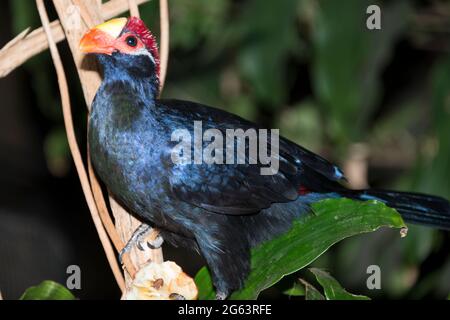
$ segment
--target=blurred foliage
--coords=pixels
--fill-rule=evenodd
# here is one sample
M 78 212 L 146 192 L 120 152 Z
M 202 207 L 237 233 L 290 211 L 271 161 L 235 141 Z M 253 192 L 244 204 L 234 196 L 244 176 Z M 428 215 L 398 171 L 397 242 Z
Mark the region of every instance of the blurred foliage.
M 424 147 L 424 153 L 422 163 L 419 163 L 418 174 L 415 181 L 416 189 L 425 192 L 435 193 L 444 196 L 450 195 L 450 185 L 449 180 L 444 178 L 450 177 L 450 57 L 441 61 L 437 62 L 432 71 L 432 83 L 431 90 L 432 94 L 431 101 L 431 121 L 434 123 L 431 131 L 431 136 Z
M 450 2 L 443 0 L 403 0 L 389 1 L 348 0 L 342 1 L 304 0 L 259 1 L 253 0 L 179 0 L 171 3 L 171 53 L 167 83 L 163 96 L 198 101 L 225 109 L 268 127 L 280 128 L 283 135 L 337 162 L 344 162 L 351 143 L 364 142 L 369 148 L 369 184 L 378 187 L 393 187 L 406 190 L 428 192 L 450 197 L 450 44 L 449 31 Z M 448 234 L 421 227 L 411 227 L 407 238 L 399 240 L 396 233 L 385 230 L 348 239 L 321 257 L 314 265 L 330 269 L 343 286 L 357 292 L 363 291 L 372 297 L 447 297 L 450 290 L 450 259 L 444 246 L 449 244 Z M 71 163 L 61 127 L 62 121 L 56 82 L 48 53 L 44 53 L 25 64 L 32 88 L 29 97 L 49 124 L 45 146 L 49 167 L 55 175 L 64 175 Z M 28 0 L 9 0 L 16 34 L 29 26 L 38 27 L 39 19 L 33 2 Z M 382 290 L 369 292 L 364 288 L 367 265 L 378 264 L 382 270 Z M 367 4 L 380 4 L 382 15 L 382 30 L 369 31 L 365 27 Z M 158 2 L 152 1 L 142 7 L 141 15 L 155 33 L 159 35 Z M 72 89 L 80 136 L 84 135 L 85 109 L 79 88 L 74 85 Z M 61 45 L 71 80 L 76 84 L 76 74 L 65 46 Z
M 388 3 L 383 9 L 382 31 L 375 31 L 369 32 L 365 26 L 367 15 L 362 14 L 373 1 L 364 0 L 328 1 L 324 0 L 317 3 L 317 15 L 314 21 L 312 38 L 314 50 L 313 67 L 313 77 L 315 92 L 320 103 L 329 116 L 327 120 L 329 133 L 340 146 L 351 141 L 363 140 L 368 127 L 368 121 L 380 97 L 380 75 L 392 51 L 394 42 L 406 27 L 408 8 L 408 2 L 400 0 Z

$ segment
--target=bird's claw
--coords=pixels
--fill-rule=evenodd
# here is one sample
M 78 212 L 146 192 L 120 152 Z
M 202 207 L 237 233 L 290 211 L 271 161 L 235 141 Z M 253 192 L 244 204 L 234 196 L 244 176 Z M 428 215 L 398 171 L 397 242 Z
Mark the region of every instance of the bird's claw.
M 140 251 L 144 251 L 145 250 L 143 246 L 142 247 L 142 242 L 138 241 L 136 244 L 136 246 Z
M 161 248 L 162 244 L 163 244 L 164 240 L 160 234 L 158 234 L 158 235 L 154 240 L 148 241 L 147 242 L 147 247 L 151 249 L 157 249 Z
M 119 261 L 122 266 L 123 262 L 123 258 L 124 254 L 125 254 L 131 249 L 126 247 L 128 246 L 126 246 L 120 251 L 119 256 Z
M 225 300 L 227 298 L 227 294 L 222 292 L 217 292 L 216 295 L 215 299 L 218 300 Z
M 133 246 L 136 246 L 139 250 L 144 251 L 145 249 L 143 245 L 144 242 L 148 248 L 152 249 L 156 249 L 160 248 L 164 241 L 161 235 L 157 234 L 159 235 L 153 240 L 149 241 L 141 241 L 154 229 L 152 227 L 144 223 L 136 229 L 130 239 L 125 246 L 119 253 L 119 260 L 122 265 L 123 263 L 123 256 L 131 250 Z
M 169 299 L 174 300 L 185 300 L 187 299 L 183 296 L 179 294 L 175 293 L 171 293 L 169 296 Z

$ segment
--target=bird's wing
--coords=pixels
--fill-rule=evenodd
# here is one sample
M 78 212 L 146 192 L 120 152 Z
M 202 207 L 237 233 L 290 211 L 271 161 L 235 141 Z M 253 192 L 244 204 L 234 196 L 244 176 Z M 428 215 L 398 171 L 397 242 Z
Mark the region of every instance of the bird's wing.
M 174 164 L 169 151 L 164 153 L 162 161 L 170 172 L 168 177 L 174 197 L 210 211 L 222 214 L 239 215 L 256 213 L 274 203 L 293 201 L 298 197 L 302 183 L 302 179 L 304 171 L 312 171 L 331 181 L 337 181 L 344 177 L 342 172 L 335 166 L 323 158 L 305 149 L 286 139 L 279 137 L 279 170 L 273 175 L 262 175 L 260 170 L 268 165 L 256 164 L 249 164 L 248 153 L 249 144 L 247 142 L 245 152 L 246 164 L 207 164 L 203 162 L 199 164 L 192 163 Z M 189 102 L 173 100 L 161 100 L 160 117 L 166 128 L 179 129 L 183 128 L 193 133 L 193 121 L 202 121 L 203 130 L 214 128 L 225 134 L 226 129 L 260 129 L 257 125 L 227 112 L 197 104 Z

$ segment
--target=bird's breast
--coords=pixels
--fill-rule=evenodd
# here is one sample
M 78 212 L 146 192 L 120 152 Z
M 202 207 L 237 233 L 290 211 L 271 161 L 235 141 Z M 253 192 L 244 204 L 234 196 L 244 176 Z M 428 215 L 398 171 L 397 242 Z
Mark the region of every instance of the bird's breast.
M 165 176 L 161 169 L 160 158 L 162 146 L 158 143 L 155 129 L 146 121 L 130 124 L 125 120 L 115 115 L 100 115 L 93 112 L 89 128 L 89 143 L 92 163 L 98 175 L 112 193 L 129 208 L 139 215 L 146 215 L 146 219 L 150 213 L 158 210 L 164 200 L 164 183 Z M 124 128 L 123 123 L 128 123 Z

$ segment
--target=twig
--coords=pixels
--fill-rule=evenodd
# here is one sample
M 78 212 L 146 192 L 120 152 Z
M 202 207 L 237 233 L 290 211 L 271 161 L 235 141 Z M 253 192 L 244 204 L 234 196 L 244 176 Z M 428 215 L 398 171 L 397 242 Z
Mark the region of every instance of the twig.
M 101 16 L 101 10 L 95 10 L 97 14 L 96 13 L 97 17 L 92 17 L 92 7 L 99 8 L 98 6 L 98 2 L 94 3 L 84 0 L 72 0 L 73 4 L 79 8 L 79 12 L 83 20 L 86 24 L 88 28 L 91 28 L 98 24 L 101 20 L 103 20 Z
M 100 185 L 95 175 L 90 158 L 88 156 L 88 169 L 89 177 L 94 198 L 95 202 L 96 202 L 100 217 L 107 232 L 110 237 L 113 244 L 115 248 L 118 252 L 122 250 L 124 246 L 124 242 L 120 238 L 117 233 L 115 229 L 114 224 L 110 216 L 106 203 L 104 199 L 102 190 Z
M 9 42 L 2 48 L 0 52 L 8 50 L 10 48 L 18 43 L 24 39 L 29 32 L 30 28 L 27 28 Z
M 56 70 L 61 97 L 64 119 L 69 146 L 71 151 L 84 194 L 96 228 L 108 260 L 119 287 L 123 292 L 125 289 L 125 283 L 120 268 L 118 264 L 111 244 L 100 219 L 90 187 L 89 182 L 76 139 L 73 125 L 69 92 L 67 81 L 62 62 L 56 44 L 53 39 L 50 27 L 50 23 L 47 15 L 43 0 L 36 0 L 37 6 L 44 30 L 47 36 L 49 47 Z
M 160 0 L 160 50 L 160 95 L 164 86 L 167 73 L 169 54 L 170 31 L 169 14 L 168 0 Z
M 136 4 L 136 0 L 128 0 L 129 6 L 130 16 L 132 16 L 140 18 L 140 15 L 137 3 Z
M 53 0 L 53 3 L 62 25 L 79 75 L 86 103 L 89 109 L 101 82 L 101 79 L 96 60 L 92 57 L 87 58 L 79 49 L 79 42 L 84 33 L 89 29 L 88 24 L 96 25 L 104 21 L 100 12 L 100 8 L 97 6 L 97 2 L 92 0 L 83 0 L 83 6 L 78 7 L 78 12 L 71 12 L 66 9 L 75 6 L 74 0 Z M 77 24 L 72 22 L 77 20 Z
M 8 75 L 8 74 L 34 56 L 48 49 L 48 43 L 46 35 L 43 28 L 41 27 L 26 35 L 25 31 L 23 32 L 0 50 L 0 78 Z M 101 5 L 102 19 L 107 20 L 125 12 L 129 9 L 128 5 L 128 0 L 111 0 L 108 2 Z M 58 43 L 65 39 L 65 35 L 59 19 L 50 23 L 50 27 L 51 33 L 55 42 Z M 135 0 L 137 5 L 143 4 L 151 0 Z M 20 38 L 20 42 L 16 40 Z

